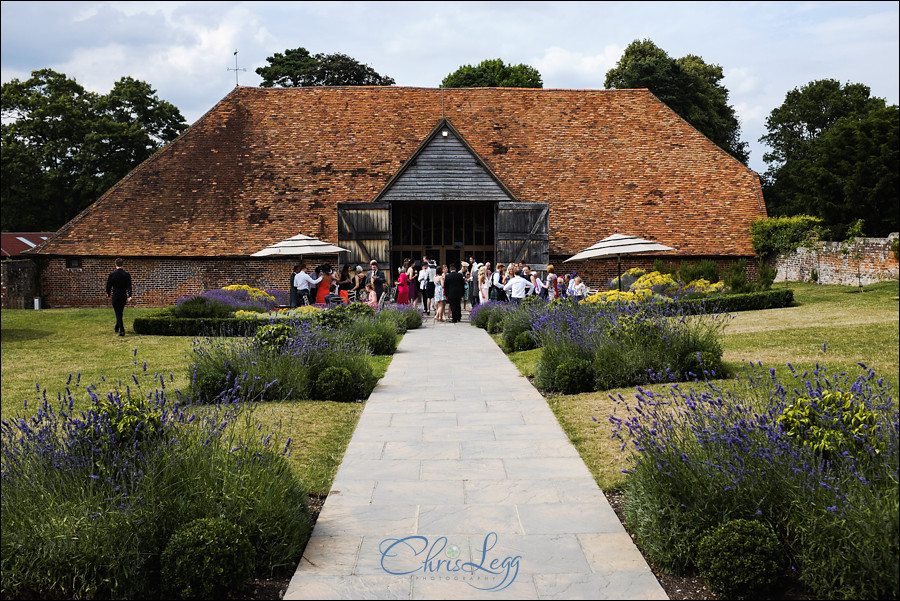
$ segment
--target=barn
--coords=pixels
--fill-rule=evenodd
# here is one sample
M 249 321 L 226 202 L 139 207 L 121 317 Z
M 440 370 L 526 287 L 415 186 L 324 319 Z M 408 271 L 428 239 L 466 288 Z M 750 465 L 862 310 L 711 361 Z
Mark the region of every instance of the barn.
M 326 87 L 276 88 L 236 87 L 177 139 L 149 158 L 28 255 L 38 260 L 43 304 L 50 307 L 105 306 L 104 284 L 115 257 L 123 257 L 134 279 L 138 306 L 161 306 L 187 295 L 231 284 L 287 289 L 293 258 L 252 258 L 257 251 L 301 232 L 351 250 L 329 261 L 365 265 L 374 258 L 390 274 L 405 259 L 428 255 L 447 265 L 475 254 L 477 260 L 507 263 L 523 259 L 538 271 L 560 262 L 614 232 L 635 235 L 675 248 L 665 260 L 711 259 L 724 263 L 753 256 L 749 224 L 766 215 L 758 175 L 721 150 L 646 90 L 560 90 L 497 88 Z M 565 271 L 576 270 L 594 287 L 602 286 L 615 271 L 615 260 L 565 264 Z M 652 264 L 653 256 L 626 258 L 626 267 Z

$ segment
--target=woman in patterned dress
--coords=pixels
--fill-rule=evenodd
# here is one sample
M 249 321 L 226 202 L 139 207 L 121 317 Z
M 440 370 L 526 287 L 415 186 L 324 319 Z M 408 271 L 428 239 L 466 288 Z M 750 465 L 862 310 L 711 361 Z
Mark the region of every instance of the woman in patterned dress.
M 434 303 L 436 308 L 435 315 L 435 321 L 446 321 L 445 311 L 446 299 L 446 295 L 444 289 L 444 278 L 448 272 L 447 266 L 443 265 L 434 279 L 435 285 L 435 290 Z

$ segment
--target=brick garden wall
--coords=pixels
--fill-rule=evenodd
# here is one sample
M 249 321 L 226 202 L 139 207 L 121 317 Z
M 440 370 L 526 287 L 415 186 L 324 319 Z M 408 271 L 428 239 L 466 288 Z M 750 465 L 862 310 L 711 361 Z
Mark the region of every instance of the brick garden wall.
M 816 249 L 801 248 L 776 262 L 777 274 L 776 281 L 803 282 L 812 280 L 813 271 L 817 271 L 819 284 L 858 285 L 857 262 L 851 257 L 841 253 L 841 244 L 834 242 L 820 243 Z M 888 238 L 863 238 L 862 257 L 859 263 L 862 285 L 888 280 L 898 280 L 898 261 L 894 257 L 890 249 L 891 243 L 899 236 L 893 232 Z
M 164 259 L 150 258 L 144 259 L 126 258 L 124 268 L 131 274 L 134 288 L 133 307 L 159 307 L 172 304 L 179 298 L 230 285 L 242 284 L 263 289 L 279 289 L 287 292 L 293 266 L 296 262 L 295 258 L 255 260 L 243 258 L 231 259 Z M 79 307 L 106 307 L 110 304 L 105 292 L 106 278 L 114 268 L 114 258 L 84 257 L 80 268 L 67 270 L 64 258 L 51 259 L 41 274 L 41 283 L 43 306 L 50 308 Z

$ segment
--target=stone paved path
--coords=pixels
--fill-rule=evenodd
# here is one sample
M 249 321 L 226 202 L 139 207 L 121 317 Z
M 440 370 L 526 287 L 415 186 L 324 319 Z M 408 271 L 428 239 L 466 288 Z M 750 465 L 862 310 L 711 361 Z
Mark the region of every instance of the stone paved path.
M 485 332 L 468 324 L 433 324 L 429 318 L 424 327 L 406 334 L 387 372 L 369 398 L 302 559 L 284 599 L 666 599 L 665 594 L 541 396 L 517 370 Z

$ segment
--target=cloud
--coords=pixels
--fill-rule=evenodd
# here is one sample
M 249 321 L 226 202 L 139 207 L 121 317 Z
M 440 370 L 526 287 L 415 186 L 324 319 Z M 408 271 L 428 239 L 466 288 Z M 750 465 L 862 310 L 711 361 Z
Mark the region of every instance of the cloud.
M 548 47 L 541 57 L 532 59 L 532 65 L 541 73 L 545 88 L 603 88 L 606 74 L 610 69 L 614 68 L 624 51 L 624 47 L 616 45 L 607 45 L 600 54 L 590 55 L 570 50 L 557 46 Z

